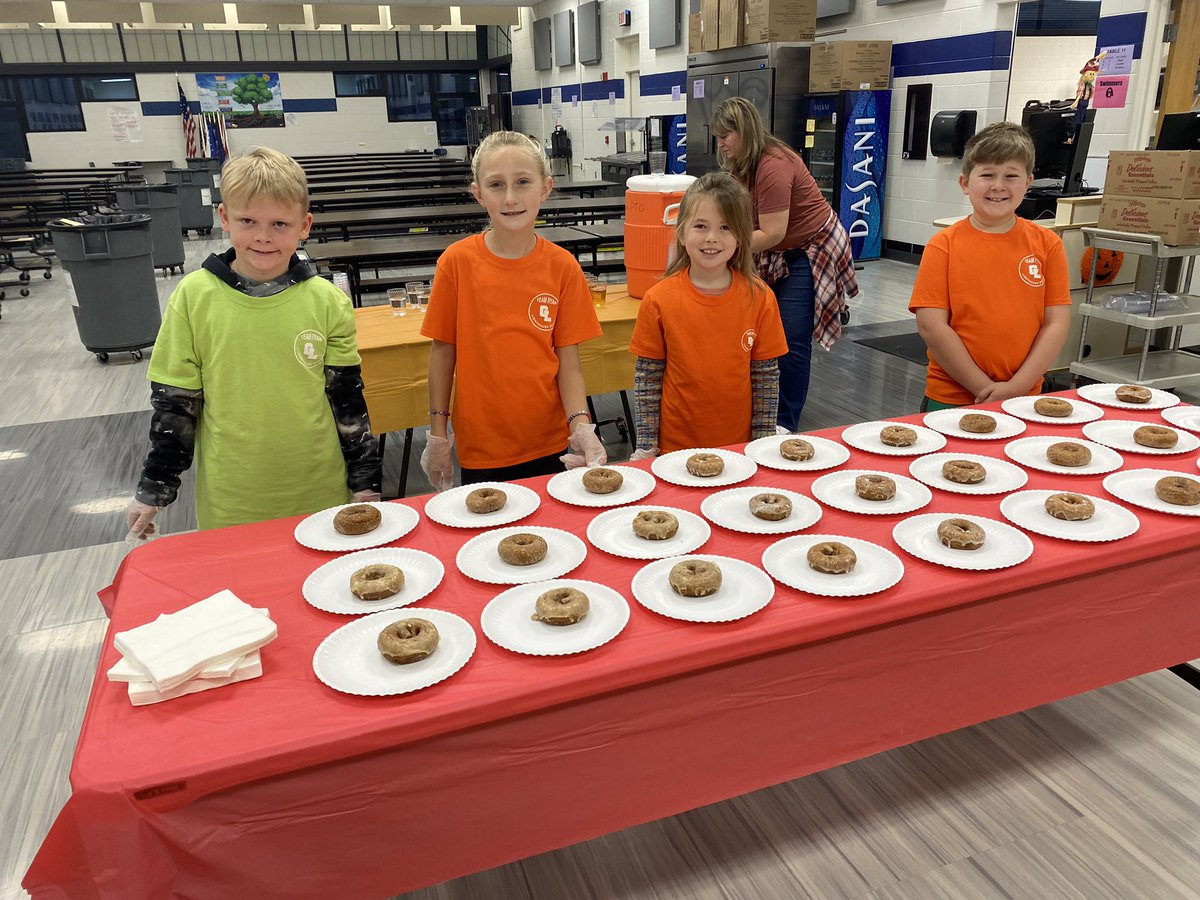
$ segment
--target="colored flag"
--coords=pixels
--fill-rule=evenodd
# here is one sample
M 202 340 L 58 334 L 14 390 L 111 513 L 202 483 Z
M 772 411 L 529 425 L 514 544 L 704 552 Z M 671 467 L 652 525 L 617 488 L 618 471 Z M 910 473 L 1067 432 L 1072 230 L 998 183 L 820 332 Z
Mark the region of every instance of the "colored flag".
M 186 153 L 188 158 L 195 158 L 197 151 L 197 127 L 192 113 L 190 104 L 185 95 L 181 83 L 177 80 L 181 117 L 186 140 Z

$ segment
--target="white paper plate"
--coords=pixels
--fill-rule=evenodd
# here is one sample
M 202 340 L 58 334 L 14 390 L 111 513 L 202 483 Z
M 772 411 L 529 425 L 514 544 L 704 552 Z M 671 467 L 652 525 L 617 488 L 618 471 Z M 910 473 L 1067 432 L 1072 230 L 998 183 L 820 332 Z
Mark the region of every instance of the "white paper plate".
M 904 565 L 900 558 L 890 551 L 876 544 L 860 539 L 837 535 L 816 534 L 796 536 L 781 540 L 768 547 L 762 557 L 764 568 L 776 580 L 800 591 L 826 597 L 856 597 L 880 592 L 898 583 L 904 575 Z M 857 557 L 855 568 L 849 573 L 837 575 L 815 571 L 807 562 L 807 552 L 813 545 L 828 541 L 840 542 L 851 548 Z
M 1145 404 L 1128 403 L 1117 399 L 1115 392 L 1123 384 L 1113 383 L 1098 383 L 1081 386 L 1077 390 L 1078 395 L 1087 400 L 1106 406 L 1131 410 L 1162 409 L 1177 405 L 1181 402 L 1179 397 L 1169 392 L 1149 387 L 1152 395 L 1150 400 Z
M 789 434 L 764 437 L 751 442 L 745 446 L 745 454 L 759 464 L 770 468 L 788 471 L 820 471 L 841 465 L 849 459 L 851 451 L 843 445 L 828 439 L 806 434 Z M 779 447 L 783 442 L 793 438 L 800 438 L 811 444 L 815 450 L 812 459 L 804 461 L 787 460 L 780 455 Z
M 919 481 L 931 487 L 951 492 L 975 495 L 988 495 L 1008 492 L 1019 489 L 1027 483 L 1028 475 L 1024 469 L 1007 461 L 993 457 L 967 454 L 940 453 L 921 457 L 913 461 L 909 468 L 910 474 Z M 986 468 L 986 479 L 976 484 L 963 484 L 948 480 L 942 474 L 943 464 L 953 460 L 964 460 L 978 463 Z
M 690 555 L 685 557 L 662 559 L 645 566 L 634 575 L 631 586 L 635 599 L 646 609 L 670 618 L 692 622 L 717 623 L 742 619 L 764 608 L 774 596 L 775 585 L 761 569 L 740 559 L 711 555 Z M 713 562 L 721 568 L 722 583 L 718 591 L 707 597 L 692 598 L 678 595 L 669 585 L 669 573 L 676 564 L 692 559 Z
M 1191 431 L 1200 432 L 1200 407 L 1194 406 L 1181 405 L 1162 410 L 1161 415 L 1164 420 L 1174 426 L 1187 429 Z
M 444 576 L 444 567 L 440 560 L 426 552 L 405 548 L 375 548 L 338 557 L 315 570 L 307 577 L 302 587 L 303 598 L 317 609 L 336 614 L 359 615 L 403 607 L 421 600 L 436 588 Z M 405 580 L 400 591 L 391 597 L 376 601 L 361 600 L 351 592 L 349 584 L 351 575 L 359 569 L 376 563 L 393 565 L 401 569 Z
M 718 492 L 708 496 L 701 504 L 701 513 L 711 521 L 727 529 L 750 534 L 785 534 L 804 529 L 814 524 L 821 518 L 823 511 L 819 505 L 810 498 L 795 492 L 776 487 L 741 487 Z M 792 502 L 792 514 L 786 518 L 776 521 L 764 520 L 752 514 L 749 508 L 749 500 L 760 493 L 775 493 L 785 497 Z
M 531 655 L 548 656 L 575 654 L 596 648 L 612 640 L 624 629 L 631 614 L 625 598 L 610 587 L 590 581 L 567 579 L 555 580 L 516 586 L 497 595 L 485 607 L 481 615 L 481 629 L 494 644 L 513 652 Z M 547 591 L 563 587 L 579 589 L 589 597 L 589 612 L 580 622 L 569 626 L 555 626 L 533 620 L 537 598 Z
M 1193 516 L 1200 516 L 1200 505 L 1192 506 L 1174 505 L 1161 500 L 1156 496 L 1154 488 L 1158 480 L 1165 477 L 1178 476 L 1188 477 L 1200 481 L 1195 475 L 1170 470 L 1148 469 L 1132 469 L 1111 474 L 1103 480 L 1103 488 L 1121 500 L 1149 510 L 1176 515 Z
M 913 516 L 898 523 L 893 530 L 893 538 L 902 549 L 921 559 L 948 567 L 969 570 L 995 570 L 1014 566 L 1028 559 L 1033 551 L 1033 544 L 1030 538 L 1018 529 L 1001 521 L 972 514 L 945 512 Z M 985 530 L 984 545 L 975 551 L 952 550 L 940 543 L 936 530 L 943 521 L 952 518 L 962 518 L 975 522 Z
M 940 433 L 916 424 L 887 421 L 875 421 L 857 424 L 844 429 L 840 437 L 848 444 L 858 449 L 883 455 L 896 456 L 914 456 L 937 451 L 943 448 L 947 442 L 946 437 Z M 890 425 L 900 425 L 914 430 L 918 435 L 916 443 L 907 447 L 895 447 L 883 444 L 879 436 L 881 430 Z
M 932 493 L 924 484 L 902 475 L 866 470 L 840 470 L 817 478 L 810 487 L 814 496 L 828 506 L 852 513 L 872 515 L 900 514 L 922 508 L 932 500 Z M 892 479 L 896 485 L 895 495 L 887 501 L 871 501 L 858 496 L 855 486 L 857 476 L 872 474 L 883 475 Z
M 625 558 L 651 560 L 691 553 L 705 543 L 710 537 L 711 529 L 707 521 L 694 513 L 667 506 L 632 506 L 608 510 L 595 516 L 587 527 L 587 538 L 596 547 L 611 554 Z M 675 515 L 679 524 L 678 531 L 672 538 L 660 541 L 647 540 L 633 533 L 632 522 L 639 512 L 659 510 Z
M 490 528 L 511 523 L 524 518 L 536 511 L 540 504 L 540 495 L 526 486 L 504 482 L 484 482 L 457 487 L 434 495 L 426 502 L 425 512 L 431 520 L 443 525 L 460 528 Z M 507 496 L 506 504 L 494 512 L 479 514 L 470 512 L 465 505 L 466 498 L 472 491 L 484 488 L 493 488 L 503 491 Z
M 587 472 L 588 468 L 576 468 L 554 475 L 547 483 L 547 490 L 551 497 L 561 502 L 573 505 L 596 508 L 622 505 L 642 499 L 654 490 L 656 483 L 654 476 L 649 472 L 638 468 L 615 465 L 606 467 L 619 472 L 624 477 L 621 486 L 614 492 L 607 494 L 597 494 L 587 491 L 582 482 L 583 475 Z
M 1004 452 L 1009 458 L 1023 466 L 1057 474 L 1070 475 L 1096 475 L 1114 471 L 1123 465 L 1123 458 L 1116 451 L 1093 442 L 1074 438 L 1067 439 L 1059 436 L 1035 436 L 1013 440 L 1004 446 Z M 1092 459 L 1086 466 L 1076 467 L 1060 466 L 1050 463 L 1046 455 L 1047 448 L 1066 439 L 1086 446 L 1092 452 Z
M 657 477 L 674 484 L 687 487 L 715 487 L 731 485 L 744 481 L 753 476 L 757 470 L 757 464 L 751 459 L 743 454 L 718 448 L 697 448 L 675 451 L 655 458 L 650 468 Z M 711 477 L 701 477 L 690 474 L 686 468 L 686 462 L 689 457 L 698 453 L 710 453 L 720 456 L 724 461 L 725 467 L 721 474 Z
M 1200 447 L 1200 438 L 1185 431 L 1171 429 L 1179 438 L 1174 447 L 1164 449 L 1148 447 L 1137 443 L 1133 436 L 1135 430 L 1147 424 L 1139 421 L 1105 419 L 1085 425 L 1082 430 L 1084 435 L 1094 441 L 1110 448 L 1121 451 L 1154 455 L 1172 455 L 1191 452 Z
M 1073 398 L 1069 399 L 1065 398 L 1073 407 L 1072 414 L 1064 417 L 1045 416 L 1035 411 L 1034 406 L 1040 396 L 1020 396 L 1003 401 L 1001 405 L 1006 412 L 1028 421 L 1050 425 L 1078 425 L 1103 417 L 1104 413 L 1102 409 L 1090 403 Z
M 495 584 L 524 584 L 560 577 L 576 568 L 584 561 L 587 552 L 585 543 L 574 534 L 560 529 L 532 526 L 515 526 L 490 531 L 472 538 L 460 548 L 456 558 L 457 567 L 464 575 L 478 581 Z M 547 555 L 542 561 L 528 566 L 510 565 L 500 559 L 497 547 L 502 540 L 512 535 L 525 533 L 538 535 L 547 542 Z
M 927 413 L 923 419 L 925 425 L 943 434 L 953 437 L 975 440 L 990 440 L 1011 438 L 1023 433 L 1028 426 L 1018 418 L 993 411 L 986 411 L 982 413 L 996 419 L 996 429 L 989 433 L 977 433 L 964 430 L 958 425 L 963 416 L 975 412 L 969 408 L 942 409 Z
M 1044 505 L 1047 498 L 1061 492 L 1048 490 L 1030 490 L 1010 494 L 1000 502 L 1000 512 L 1014 524 L 1038 534 L 1060 539 L 1085 542 L 1102 542 L 1118 540 L 1136 533 L 1140 526 L 1140 521 L 1134 513 L 1111 501 L 1090 495 L 1084 495 L 1094 504 L 1095 512 L 1091 519 L 1076 521 L 1061 520 L 1049 515 Z
M 343 693 L 364 696 L 388 696 L 413 692 L 439 683 L 459 671 L 473 655 L 476 645 L 476 635 L 470 624 L 459 616 L 441 610 L 413 607 L 378 613 L 353 620 L 330 634 L 316 649 L 313 659 L 313 669 L 318 678 L 328 686 Z M 379 632 L 392 623 L 405 618 L 422 618 L 432 623 L 438 630 L 440 641 L 434 652 L 423 660 L 405 665 L 394 664 L 385 659 L 376 647 Z
M 403 504 L 388 502 L 374 502 L 369 504 L 380 510 L 382 523 L 373 531 L 359 535 L 344 535 L 334 529 L 333 520 L 337 512 L 347 507 L 360 504 L 345 504 L 329 508 L 312 514 L 296 525 L 294 536 L 298 543 L 311 549 L 324 551 L 347 552 L 365 549 L 389 543 L 409 533 L 419 523 L 419 514 L 412 508 Z

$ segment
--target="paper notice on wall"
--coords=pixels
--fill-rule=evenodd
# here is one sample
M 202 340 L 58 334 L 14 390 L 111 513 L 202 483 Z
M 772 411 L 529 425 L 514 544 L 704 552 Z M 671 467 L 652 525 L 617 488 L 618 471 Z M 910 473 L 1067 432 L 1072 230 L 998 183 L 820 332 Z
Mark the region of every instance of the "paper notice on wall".
M 127 106 L 110 106 L 108 110 L 111 135 L 116 142 L 138 143 L 142 141 L 141 115 L 135 107 Z
M 616 92 L 611 90 L 608 94 L 608 100 L 610 105 L 616 105 Z
M 1129 82 L 1129 75 L 1109 76 L 1102 75 L 1097 77 L 1094 86 L 1094 92 L 1091 105 L 1096 108 L 1125 108 Z
M 424 127 L 424 134 L 427 136 L 436 136 L 436 124 L 426 124 Z
M 295 127 L 298 123 L 298 114 L 296 113 L 289 112 L 285 114 L 285 127 Z
M 1100 75 L 1126 75 L 1131 73 L 1132 68 L 1135 45 L 1128 44 L 1126 45 L 1107 46 L 1100 49 L 1104 54 L 1104 58 L 1100 60 Z
M 680 100 L 680 87 L 677 85 L 673 85 L 671 89 L 671 98 L 674 102 Z

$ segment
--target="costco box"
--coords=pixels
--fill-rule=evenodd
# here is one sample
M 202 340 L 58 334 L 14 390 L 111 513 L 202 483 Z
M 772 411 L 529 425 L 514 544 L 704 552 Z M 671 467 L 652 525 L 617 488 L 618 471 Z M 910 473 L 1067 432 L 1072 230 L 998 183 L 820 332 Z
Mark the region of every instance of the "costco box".
M 1200 151 L 1164 151 L 1110 151 L 1104 190 L 1106 194 L 1182 199 L 1187 198 L 1200 198 Z
M 743 20 L 742 44 L 754 44 L 768 42 L 812 42 L 815 37 L 817 8 L 817 0 L 742 0 Z
M 890 86 L 892 41 L 839 41 L 813 44 L 810 60 L 810 91 L 815 92 L 850 90 L 886 89 Z
M 699 53 L 702 49 L 703 19 L 703 14 L 697 13 L 689 15 L 688 48 L 688 53 Z
M 1200 198 L 1188 199 L 1176 199 L 1140 196 L 1134 197 L 1104 194 L 1102 201 L 1097 228 L 1138 233 L 1161 235 L 1165 243 L 1173 246 L 1200 245 Z
M 719 0 L 702 0 L 702 24 L 701 49 L 705 52 L 719 50 Z
M 742 0 L 719 0 L 719 12 L 718 39 L 719 49 L 736 47 L 741 45 L 742 16 Z

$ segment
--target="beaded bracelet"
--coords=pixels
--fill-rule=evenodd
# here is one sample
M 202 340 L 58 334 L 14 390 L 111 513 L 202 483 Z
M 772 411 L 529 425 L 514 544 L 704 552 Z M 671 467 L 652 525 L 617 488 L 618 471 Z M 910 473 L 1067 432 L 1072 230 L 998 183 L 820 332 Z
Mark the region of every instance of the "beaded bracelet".
M 451 412 L 447 410 L 434 410 L 432 409 L 428 411 L 428 415 L 433 416 L 441 416 L 449 418 L 451 416 Z
M 585 410 L 579 411 L 572 414 L 567 418 L 567 423 L 569 428 L 574 419 L 580 416 L 587 416 L 590 423 L 591 417 L 589 412 Z

